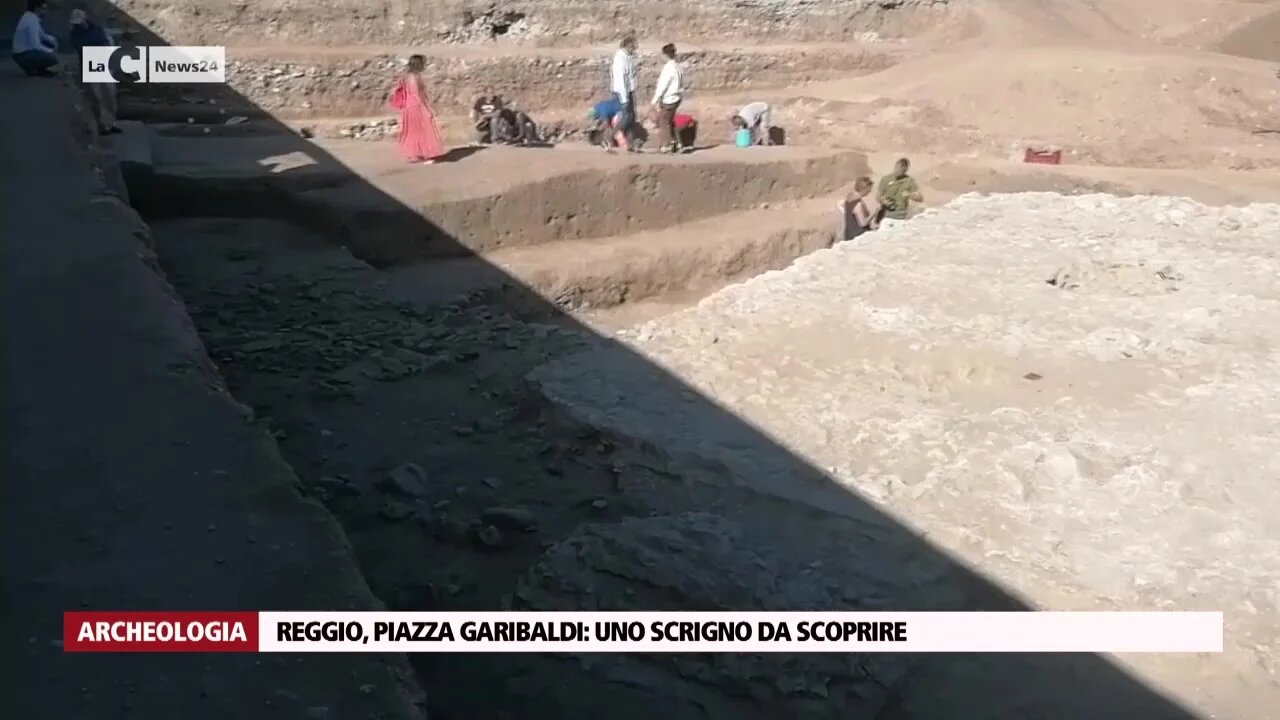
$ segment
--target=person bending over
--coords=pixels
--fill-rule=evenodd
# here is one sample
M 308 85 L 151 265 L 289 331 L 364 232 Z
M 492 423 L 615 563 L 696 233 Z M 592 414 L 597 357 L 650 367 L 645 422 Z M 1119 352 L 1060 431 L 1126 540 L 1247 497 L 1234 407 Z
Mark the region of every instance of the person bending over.
M 588 116 L 589 126 L 587 131 L 589 140 L 593 143 L 601 146 L 610 151 L 616 146 L 620 147 L 626 150 L 630 149 L 629 139 L 620 126 L 619 119 L 625 110 L 616 97 L 611 98 L 598 103 L 590 110 Z
M 539 140 L 537 126 L 528 114 L 513 107 L 503 107 L 499 112 L 500 125 L 503 136 L 502 142 L 524 145 L 538 144 Z
M 690 115 L 681 113 L 677 113 L 674 117 L 674 123 L 678 140 L 679 146 L 683 152 L 689 152 L 693 150 L 696 143 L 697 133 L 698 127 L 696 119 Z
M 770 136 L 771 122 L 771 108 L 766 102 L 753 102 L 741 108 L 731 119 L 732 124 L 735 130 L 747 129 L 751 131 L 752 145 L 772 145 L 772 140 Z

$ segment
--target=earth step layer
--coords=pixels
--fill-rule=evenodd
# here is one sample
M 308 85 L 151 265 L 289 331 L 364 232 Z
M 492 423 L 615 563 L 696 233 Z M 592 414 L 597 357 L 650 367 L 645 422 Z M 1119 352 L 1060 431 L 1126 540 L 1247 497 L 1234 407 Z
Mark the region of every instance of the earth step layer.
M 716 216 L 676 227 L 616 237 L 561 241 L 535 247 L 505 249 L 475 257 L 404 267 L 393 272 L 387 289 L 402 300 L 437 302 L 480 291 L 531 289 L 563 309 L 606 308 L 652 298 L 711 290 L 727 282 L 786 267 L 797 258 L 832 245 L 838 237 L 840 219 L 835 209 L 836 195 L 822 198 L 787 202 Z
M 758 206 L 831 194 L 851 184 L 857 176 L 868 173 L 864 155 L 856 152 L 794 147 L 740 149 L 713 148 L 682 156 L 608 154 L 581 144 L 548 148 L 459 148 L 449 154 L 455 161 L 426 166 L 404 164 L 393 144 L 356 141 L 307 141 L 297 136 L 279 136 L 200 139 L 153 137 L 156 172 L 131 192 L 144 213 L 154 216 L 217 216 L 270 218 L 296 221 L 348 247 L 357 257 L 379 267 L 535 245 L 561 240 L 620 235 L 660 229 Z

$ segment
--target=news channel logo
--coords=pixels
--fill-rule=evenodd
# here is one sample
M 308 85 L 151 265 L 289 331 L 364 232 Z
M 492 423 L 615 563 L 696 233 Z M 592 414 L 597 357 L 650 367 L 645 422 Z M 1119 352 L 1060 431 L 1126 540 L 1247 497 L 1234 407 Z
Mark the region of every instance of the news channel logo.
M 126 84 L 149 83 L 226 83 L 225 46 L 134 46 L 124 45 L 113 47 L 97 46 L 84 48 L 82 63 L 82 81 L 86 83 L 111 83 Z

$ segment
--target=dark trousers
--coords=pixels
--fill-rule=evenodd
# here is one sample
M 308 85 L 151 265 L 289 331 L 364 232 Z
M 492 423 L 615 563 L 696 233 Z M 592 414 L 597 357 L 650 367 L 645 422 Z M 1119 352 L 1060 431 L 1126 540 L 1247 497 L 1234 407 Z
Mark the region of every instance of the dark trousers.
M 29 50 L 13 54 L 13 61 L 29 76 L 41 74 L 59 63 L 57 56 L 51 52 L 39 50 Z
M 675 127 L 675 118 L 680 102 L 678 101 L 672 104 L 664 103 L 659 104 L 658 133 L 658 148 L 663 149 L 678 149 L 680 144 Z
M 504 138 L 503 127 L 503 123 L 498 113 L 490 113 L 480 117 L 476 124 L 476 138 L 481 143 L 495 144 L 499 142 Z
M 629 140 L 632 136 L 632 129 L 636 119 L 634 100 L 634 93 L 630 93 L 624 94 L 616 93 L 619 101 L 622 105 L 622 110 L 615 119 L 615 127 Z
M 678 131 L 679 142 L 682 148 L 692 148 L 696 145 L 697 129 L 696 123 L 687 126 L 683 129 Z
M 539 138 L 536 124 L 532 120 L 525 112 L 515 112 L 515 125 L 514 132 L 516 141 L 527 144 L 535 144 L 539 142 Z

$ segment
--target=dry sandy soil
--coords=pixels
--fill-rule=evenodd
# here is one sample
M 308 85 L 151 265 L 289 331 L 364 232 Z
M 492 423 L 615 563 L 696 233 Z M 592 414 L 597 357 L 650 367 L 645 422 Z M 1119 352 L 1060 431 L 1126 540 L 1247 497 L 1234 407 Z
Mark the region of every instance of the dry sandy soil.
M 306 489 L 342 522 L 375 593 L 395 608 L 1212 608 L 1228 612 L 1228 652 L 1218 657 L 1124 659 L 1125 671 L 1103 658 L 753 659 L 414 657 L 435 718 L 728 717 L 882 718 L 1277 717 L 1277 445 L 1280 195 L 1280 89 L 1276 2 L 1209 0 L 963 0 L 628 3 L 538 0 L 467 11 L 461 3 L 326 3 L 303 10 L 275 1 L 250 4 L 122 1 L 117 6 L 174 45 L 233 37 L 231 92 L 125 97 L 130 115 L 155 122 L 154 171 L 136 185 L 162 260 L 233 391 L 269 423 Z M 792 147 L 743 151 L 714 147 L 685 158 L 607 156 L 573 143 L 554 149 L 484 149 L 432 167 L 405 167 L 389 143 L 337 137 L 385 120 L 385 88 L 409 50 L 429 55 L 429 83 L 451 139 L 465 137 L 464 110 L 480 85 L 497 87 L 549 126 L 573 127 L 602 91 L 607 57 L 620 25 L 642 30 L 642 85 L 657 72 L 653 50 L 669 37 L 690 52 L 691 112 L 703 120 L 702 144 L 719 144 L 730 109 L 753 99 L 772 101 Z M 930 211 L 859 246 L 833 244 L 835 199 L 858 175 L 883 173 L 900 155 L 912 156 Z M 1065 165 L 1048 169 L 1018 162 L 1026 145 L 1061 147 Z M 281 124 L 326 137 L 307 143 Z

